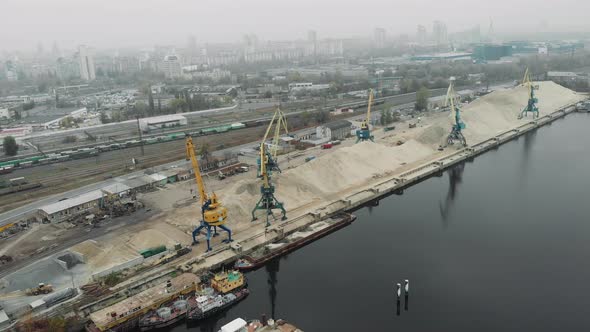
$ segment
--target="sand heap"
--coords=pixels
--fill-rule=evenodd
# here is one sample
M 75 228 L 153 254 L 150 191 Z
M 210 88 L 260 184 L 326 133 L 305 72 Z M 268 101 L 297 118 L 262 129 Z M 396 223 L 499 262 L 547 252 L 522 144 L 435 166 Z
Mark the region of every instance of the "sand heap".
M 295 168 L 286 171 L 274 177 L 276 188 L 276 197 L 285 204 L 286 208 L 291 211 L 315 201 L 326 201 L 336 199 L 344 192 L 366 183 L 373 178 L 379 177 L 393 172 L 401 166 L 427 157 L 432 153 L 433 149 L 415 141 L 411 140 L 400 146 L 390 147 L 380 144 L 369 142 L 360 143 L 350 147 L 345 147 Z M 250 213 L 260 196 L 260 181 L 250 179 L 237 182 L 218 193 L 229 212 L 232 220 L 241 221 L 250 220 Z
M 467 127 L 463 132 L 469 144 L 474 144 L 482 141 L 525 123 L 527 119 L 519 120 L 518 116 L 527 103 L 528 99 L 528 88 L 521 86 L 511 89 L 495 91 L 472 102 L 462 107 L 461 116 Z M 538 104 L 540 116 L 551 113 L 566 105 L 580 101 L 586 97 L 576 93 L 553 82 L 536 82 L 540 87 L 535 93 L 539 100 Z M 443 122 L 433 124 L 426 128 L 417 138 L 419 142 L 433 146 L 437 146 L 445 140 L 454 121 L 454 114 L 449 114 L 448 118 Z M 531 114 L 528 119 L 532 119 Z
M 124 243 L 119 243 L 115 245 L 103 242 L 99 243 L 93 240 L 87 240 L 70 248 L 71 251 L 81 254 L 83 257 L 83 261 L 95 271 L 99 271 L 120 264 L 124 263 L 139 256 L 138 252 Z

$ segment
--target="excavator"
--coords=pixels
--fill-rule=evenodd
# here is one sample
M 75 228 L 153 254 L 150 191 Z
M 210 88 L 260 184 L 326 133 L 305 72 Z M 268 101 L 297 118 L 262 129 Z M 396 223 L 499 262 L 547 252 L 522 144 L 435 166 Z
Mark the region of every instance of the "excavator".
M 528 88 L 529 92 L 529 98 L 526 106 L 521 112 L 518 117 L 518 119 L 523 119 L 521 118 L 526 117 L 529 112 L 532 113 L 533 119 L 538 118 L 539 116 L 539 110 L 536 104 L 538 101 L 534 94 L 534 90 L 538 90 L 539 86 L 535 86 L 530 79 L 529 69 L 527 68 L 525 72 L 523 80 L 522 85 Z
M 369 94 L 368 106 L 367 111 L 367 116 L 365 120 L 361 123 L 361 127 L 360 129 L 356 131 L 357 140 L 356 143 L 360 142 L 361 141 L 367 141 L 369 140 L 374 142 L 374 136 L 372 136 L 370 130 L 370 125 L 369 127 L 371 117 L 370 116 L 371 112 L 371 108 L 373 101 L 373 91 L 374 90 L 370 89 L 368 94 Z
M 228 233 L 228 239 L 222 241 L 226 243 L 233 241 L 231 237 L 232 233 L 230 229 L 225 225 L 227 218 L 227 210 L 221 203 L 215 193 L 208 195 L 206 192 L 195 151 L 195 149 L 191 136 L 187 135 L 186 140 L 186 158 L 191 161 L 199 194 L 199 198 L 201 207 L 201 218 L 200 225 L 192 232 L 193 244 L 198 244 L 197 237 L 203 229 L 206 229 L 207 252 L 212 250 L 210 244 L 210 240 L 212 236 L 218 236 L 217 226 Z
M 281 172 L 277 160 L 277 149 L 281 125 L 287 132 L 286 121 L 282 112 L 277 109 L 267 129 L 260 146 L 260 154 L 257 161 L 258 165 L 258 172 L 257 177 L 262 179 L 262 184 L 260 188 L 261 193 L 261 197 L 252 211 L 252 221 L 257 220 L 256 213 L 257 210 L 266 210 L 266 226 L 270 226 L 269 216 L 274 216 L 272 211 L 276 209 L 281 210 L 282 214 L 281 220 L 287 220 L 286 211 L 282 203 L 274 196 L 275 188 L 271 181 L 271 176 L 274 171 Z M 270 148 L 267 147 L 266 140 L 274 123 L 275 125 L 275 136 L 273 142 L 273 146 Z

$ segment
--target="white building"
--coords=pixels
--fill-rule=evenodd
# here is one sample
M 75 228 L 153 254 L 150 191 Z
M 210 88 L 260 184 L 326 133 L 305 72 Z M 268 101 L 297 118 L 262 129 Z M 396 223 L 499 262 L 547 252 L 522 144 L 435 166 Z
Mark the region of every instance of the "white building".
M 0 108 L 0 119 L 8 119 L 12 118 L 12 113 L 8 110 L 10 109 L 4 108 Z
M 175 55 L 167 55 L 162 62 L 161 67 L 162 72 L 164 73 L 166 78 L 177 78 L 181 76 L 182 74 L 182 70 L 179 58 Z
M 290 91 L 311 90 L 315 90 L 315 91 L 328 89 L 330 88 L 330 84 L 323 84 L 303 83 L 290 83 L 289 85 L 289 89 Z
M 157 129 L 171 127 L 182 126 L 187 125 L 187 120 L 184 116 L 176 114 L 167 115 L 147 118 L 140 119 L 139 122 L 140 127 L 143 132 L 148 132 L 152 129 Z
M 80 77 L 87 81 L 96 80 L 95 70 L 95 66 L 93 57 L 89 49 L 84 45 L 80 45 L 78 48 L 78 58 L 80 70 Z

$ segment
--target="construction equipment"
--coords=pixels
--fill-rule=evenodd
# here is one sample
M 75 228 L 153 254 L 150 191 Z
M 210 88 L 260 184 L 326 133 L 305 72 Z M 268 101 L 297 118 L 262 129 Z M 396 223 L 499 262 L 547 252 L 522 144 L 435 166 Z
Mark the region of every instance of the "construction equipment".
M 530 79 L 529 69 L 527 68 L 524 75 L 522 85 L 528 88 L 529 94 L 527 105 L 521 112 L 518 116 L 518 119 L 523 119 L 521 118 L 526 117 L 529 112 L 532 113 L 533 119 L 538 118 L 539 116 L 539 112 L 538 108 L 536 104 L 538 101 L 534 94 L 534 90 L 538 90 L 539 86 L 535 86 Z
M 39 285 L 38 286 L 34 288 L 30 288 L 26 290 L 26 295 L 30 296 L 34 296 L 44 294 L 48 294 L 54 291 L 52 285 L 46 285 L 43 283 L 39 283 Z
M 360 142 L 361 141 L 367 141 L 369 140 L 374 142 L 374 136 L 371 135 L 370 129 L 370 125 L 371 115 L 370 117 L 372 102 L 373 104 L 373 91 L 371 88 L 368 93 L 369 97 L 367 109 L 367 116 L 365 120 L 361 123 L 361 125 L 360 129 L 356 131 L 357 140 L 356 143 Z
M 199 192 L 202 218 L 198 227 L 192 232 L 193 244 L 197 244 L 198 242 L 196 238 L 202 229 L 206 229 L 207 251 L 211 251 L 210 240 L 212 236 L 217 236 L 217 226 L 228 233 L 228 239 L 224 240 L 223 242 L 227 243 L 232 241 L 230 229 L 224 225 L 227 219 L 227 209 L 222 206 L 215 193 L 209 195 L 206 193 L 199 166 L 191 135 L 186 135 L 186 152 L 187 160 L 191 160 L 196 182 Z
M 449 145 L 454 145 L 457 141 L 457 143 L 461 143 L 464 147 L 468 145 L 462 132 L 462 130 L 466 128 L 466 126 L 461 119 L 460 114 L 460 109 L 458 105 L 458 98 L 455 92 L 454 88 L 454 84 L 455 78 L 451 77 L 445 101 L 445 107 L 449 107 L 450 111 L 455 113 L 455 122 L 452 126 L 450 134 L 447 137 L 445 146 L 439 146 L 439 151 Z
M 273 152 L 275 145 L 267 150 L 266 140 L 274 123 L 275 125 L 275 135 L 273 143 L 278 144 L 281 125 L 287 132 L 285 119 L 281 112 L 278 108 L 270 122 L 262 141 L 260 145 L 260 153 L 257 161 L 258 167 L 258 172 L 257 177 L 262 179 L 262 184 L 260 188 L 261 193 L 261 197 L 252 211 L 252 221 L 257 220 L 256 213 L 257 210 L 266 210 L 266 226 L 270 226 L 269 216 L 274 216 L 272 211 L 276 209 L 281 210 L 282 214 L 281 220 L 287 220 L 286 211 L 282 203 L 274 196 L 275 188 L 271 181 L 272 172 L 276 171 L 281 172 L 276 159 L 276 147 Z

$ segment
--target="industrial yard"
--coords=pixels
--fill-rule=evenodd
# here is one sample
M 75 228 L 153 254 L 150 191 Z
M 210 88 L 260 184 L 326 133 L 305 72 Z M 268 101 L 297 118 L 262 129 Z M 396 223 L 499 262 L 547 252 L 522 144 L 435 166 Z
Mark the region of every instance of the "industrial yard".
M 212 252 L 206 253 L 207 244 L 203 241 L 194 246 L 191 234 L 199 222 L 198 208 L 195 203 L 200 189 L 191 178 L 191 166 L 184 161 L 181 165 L 154 172 L 141 186 L 149 186 L 149 190 L 133 190 L 139 183 L 136 178 L 113 178 L 114 183 L 97 191 L 97 196 L 88 199 L 88 214 L 105 199 L 115 196 L 117 201 L 133 196 L 134 210 L 102 219 L 98 216 L 60 223 L 49 212 L 45 218 L 50 223 L 37 223 L 0 244 L 0 252 L 29 265 L 5 276 L 0 282 L 0 300 L 5 310 L 13 315 L 35 299 L 17 292 L 46 283 L 57 289 L 69 289 L 96 282 L 115 274 L 125 282 L 111 289 L 109 293 L 124 290 L 126 285 L 141 284 L 141 279 L 162 278 L 176 270 L 198 274 L 231 262 L 242 255 L 273 242 L 343 210 L 349 210 L 389 192 L 402 189 L 406 186 L 447 166 L 479 153 L 572 111 L 576 103 L 587 98 L 551 82 L 538 82 L 539 119 L 518 119 L 518 114 L 526 104 L 528 89 L 523 86 L 495 91 L 461 106 L 462 119 L 468 125 L 463 134 L 470 147 L 443 146 L 455 118 L 453 113 L 436 112 L 397 123 L 394 131 L 373 127 L 374 142 L 367 141 L 356 143 L 354 139 L 346 139 L 329 148 L 319 145 L 276 156 L 283 172 L 272 173 L 272 183 L 276 188 L 274 195 L 287 209 L 287 221 L 281 221 L 280 211 L 271 208 L 270 228 L 262 219 L 252 223 L 252 210 L 260 198 L 261 182 L 256 176 L 256 153 L 240 156 L 240 162 L 251 167 L 246 170 L 224 178 L 217 177 L 217 172 L 205 173 L 202 186 L 215 193 L 228 212 L 227 225 L 233 232 L 233 243 L 224 245 L 225 234 L 211 239 Z M 243 130 L 224 136 L 224 144 L 230 145 L 262 137 L 265 128 L 256 128 L 245 138 Z M 184 158 L 184 146 L 178 141 L 169 143 L 166 154 L 170 161 Z M 89 312 L 97 309 L 109 311 L 113 308 L 96 296 L 97 302 L 84 308 Z M 113 153 L 113 172 L 118 168 L 125 151 Z M 47 165 L 49 171 L 56 180 L 68 173 L 56 173 L 53 165 Z M 207 136 L 195 142 L 220 142 L 215 136 Z M 91 159 L 81 159 L 81 165 L 91 165 Z M 45 257 L 36 261 L 29 256 Z M 177 255 L 181 248 L 191 248 Z M 145 255 L 159 247 L 164 248 Z M 163 144 L 153 147 L 163 149 Z M 88 177 L 87 182 L 97 179 Z

